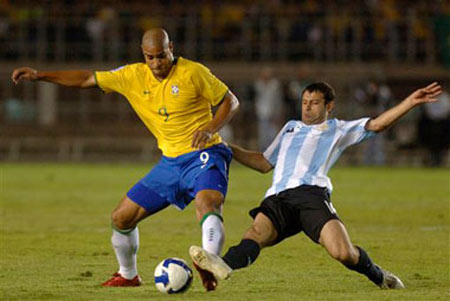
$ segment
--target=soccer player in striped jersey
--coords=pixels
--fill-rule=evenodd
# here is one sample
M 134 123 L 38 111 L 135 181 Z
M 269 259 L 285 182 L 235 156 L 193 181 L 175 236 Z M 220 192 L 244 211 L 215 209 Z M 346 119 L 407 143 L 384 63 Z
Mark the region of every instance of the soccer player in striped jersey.
M 197 265 L 210 272 L 218 279 L 227 279 L 233 270 L 247 267 L 257 259 L 261 249 L 278 244 L 283 240 L 302 231 L 313 241 L 322 245 L 333 258 L 339 261 L 347 268 L 363 274 L 381 288 L 397 289 L 404 288 L 402 281 L 396 276 L 375 264 L 361 247 L 353 245 L 345 227 L 338 216 L 329 198 L 333 188 L 327 174 L 329 170 L 346 148 L 371 137 L 384 130 L 409 111 L 418 105 L 436 101 L 436 97 L 441 93 L 441 88 L 436 82 L 415 91 L 400 103 L 374 118 L 363 118 L 351 121 L 345 121 L 337 119 L 326 119 L 334 106 L 335 93 L 327 83 L 319 82 L 307 86 L 302 93 L 302 121 L 289 121 L 264 153 L 250 151 L 231 144 L 234 158 L 244 165 L 264 173 L 274 169 L 272 186 L 267 190 L 265 197 L 260 206 L 250 211 L 250 215 L 254 218 L 253 224 L 245 233 L 240 243 L 230 248 L 222 258 L 194 245 L 190 249 L 190 255 Z
M 120 267 L 113 277 L 101 285 L 110 287 L 138 286 L 142 283 L 137 270 L 136 258 L 139 245 L 139 235 L 137 224 L 142 220 L 172 205 L 182 210 L 195 198 L 196 216 L 202 228 L 202 244 L 205 249 L 214 254 L 220 254 L 224 241 L 224 232 L 222 218 L 222 208 L 228 185 L 228 167 L 232 158 L 231 151 L 222 141 L 218 132 L 231 118 L 236 112 L 239 105 L 238 100 L 223 82 L 218 79 L 202 64 L 173 55 L 173 45 L 164 29 L 154 28 L 143 34 L 141 48 L 146 62 L 127 65 L 108 71 L 99 71 L 79 70 L 39 72 L 27 67 L 17 68 L 12 75 L 12 79 L 16 84 L 22 80 L 42 80 L 66 86 L 85 88 L 98 86 L 106 93 L 115 92 L 124 95 L 145 125 L 155 137 L 163 155 L 159 163 L 129 190 L 112 213 L 112 244 Z M 215 288 L 216 283 L 209 273 L 201 273 L 207 291 Z M 213 117 L 211 108 L 217 106 L 217 110 Z

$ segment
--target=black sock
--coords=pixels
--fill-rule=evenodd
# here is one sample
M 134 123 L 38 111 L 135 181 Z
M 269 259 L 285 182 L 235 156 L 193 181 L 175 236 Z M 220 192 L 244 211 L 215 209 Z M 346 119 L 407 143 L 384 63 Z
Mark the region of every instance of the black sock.
M 346 265 L 346 267 L 350 269 L 365 275 L 373 282 L 378 285 L 383 281 L 383 275 L 381 271 L 372 261 L 366 252 L 361 248 L 357 246 L 355 247 L 359 249 L 360 255 L 358 263 L 354 266 Z
M 230 248 L 227 253 L 223 256 L 223 260 L 234 270 L 235 269 L 243 268 L 248 266 L 255 261 L 258 256 L 260 252 L 260 248 L 258 244 L 254 241 L 250 239 L 243 239 L 239 245 Z

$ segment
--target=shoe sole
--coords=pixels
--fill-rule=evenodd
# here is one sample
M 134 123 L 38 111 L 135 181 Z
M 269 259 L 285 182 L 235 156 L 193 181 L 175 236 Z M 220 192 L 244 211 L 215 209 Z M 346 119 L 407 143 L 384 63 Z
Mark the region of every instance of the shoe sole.
M 136 287 L 141 286 L 142 282 L 142 280 L 140 276 L 138 276 L 137 281 L 133 282 L 134 283 L 126 282 L 128 283 L 123 283 L 120 285 L 111 285 L 111 283 L 110 283 L 112 279 L 109 280 L 101 284 L 102 287 Z M 120 274 L 116 276 L 115 277 L 119 276 L 120 278 Z
M 200 268 L 208 271 L 212 273 L 217 279 L 222 280 L 229 278 L 231 271 L 225 267 L 222 267 L 218 264 L 212 264 L 208 258 L 208 256 L 202 248 L 196 246 L 192 246 L 189 252 L 192 259 Z
M 214 275 L 210 272 L 206 270 L 202 269 L 194 262 L 194 268 L 198 271 L 202 281 L 202 283 L 205 288 L 207 292 L 215 290 L 217 286 L 218 285 L 217 280 Z

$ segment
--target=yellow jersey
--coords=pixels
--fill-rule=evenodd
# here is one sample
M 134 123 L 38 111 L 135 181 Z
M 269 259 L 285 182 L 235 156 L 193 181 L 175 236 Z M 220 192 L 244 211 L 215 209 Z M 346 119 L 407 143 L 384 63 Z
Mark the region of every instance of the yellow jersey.
M 125 96 L 137 114 L 157 140 L 158 145 L 164 156 L 174 157 L 197 150 L 191 147 L 194 132 L 208 123 L 213 118 L 211 107 L 219 104 L 223 100 L 229 88 L 213 75 L 210 70 L 201 64 L 180 57 L 175 59 L 174 63 L 167 77 L 161 82 L 155 78 L 149 67 L 144 63 L 126 65 L 110 71 L 95 71 L 96 84 L 106 93 L 115 91 Z M 206 146 L 208 147 L 222 142 L 221 138 L 216 132 Z

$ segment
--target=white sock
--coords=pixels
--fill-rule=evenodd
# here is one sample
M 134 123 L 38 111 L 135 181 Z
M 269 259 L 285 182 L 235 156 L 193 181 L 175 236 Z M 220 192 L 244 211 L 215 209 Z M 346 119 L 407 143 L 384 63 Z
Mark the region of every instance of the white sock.
M 123 277 L 130 280 L 134 278 L 137 274 L 137 264 L 136 262 L 137 252 L 139 245 L 139 232 L 137 227 L 127 234 L 123 234 L 114 229 L 111 240 L 119 265 L 119 272 L 121 275 Z
M 217 215 L 211 214 L 203 221 L 202 228 L 202 247 L 207 251 L 216 255 L 220 255 L 224 242 L 224 229 L 222 221 Z

